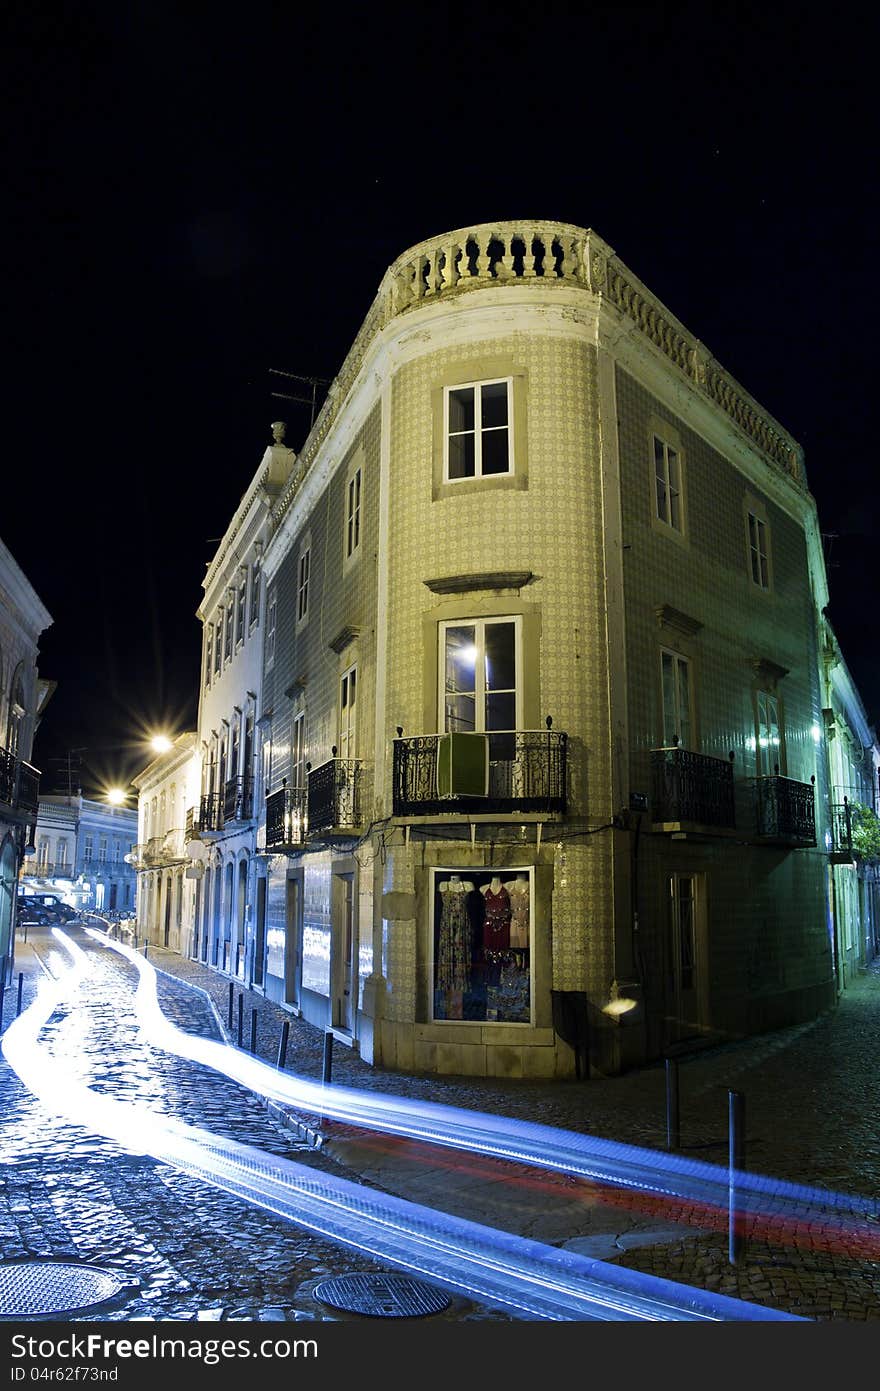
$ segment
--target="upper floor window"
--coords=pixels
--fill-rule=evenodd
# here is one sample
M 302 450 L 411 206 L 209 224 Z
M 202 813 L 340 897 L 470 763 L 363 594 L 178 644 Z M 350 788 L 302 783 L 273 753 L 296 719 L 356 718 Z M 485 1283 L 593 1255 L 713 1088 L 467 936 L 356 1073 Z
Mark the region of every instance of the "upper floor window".
M 37 856 L 38 862 L 38 870 L 43 872 L 47 868 L 49 861 L 49 842 L 48 838 L 41 838 L 38 843 L 38 852 Z
M 673 651 L 664 648 L 661 652 L 661 675 L 663 730 L 663 743 L 665 747 L 679 746 L 688 749 L 693 747 L 692 688 L 691 664 L 689 659 Z
M 356 716 L 357 702 L 357 668 L 353 665 L 340 677 L 340 689 L 338 758 L 350 759 L 355 758 L 357 734 Z
M 56 868 L 62 873 L 66 867 L 68 847 L 66 839 L 58 839 L 56 849 Z
M 291 745 L 292 777 L 292 784 L 294 789 L 299 790 L 305 789 L 307 785 L 305 731 L 305 717 L 304 712 L 299 712 L 293 720 Z
M 274 592 L 269 594 L 267 612 L 265 661 L 267 669 L 273 665 L 275 656 L 277 605 L 276 597 Z
M 115 840 L 113 848 L 113 863 L 119 863 L 121 856 L 121 841 Z
M 99 862 L 105 863 L 107 859 L 108 841 L 106 837 L 102 836 L 100 839 L 99 848 Z
M 773 692 L 758 690 L 755 695 L 756 711 L 756 759 L 758 772 L 762 774 L 772 774 L 784 769 L 784 753 L 781 726 L 780 706 L 778 696 Z
M 249 626 L 252 627 L 258 622 L 260 603 L 262 579 L 260 561 L 255 561 L 252 567 L 250 605 Z
M 750 573 L 753 583 L 760 588 L 766 590 L 770 585 L 769 552 L 769 531 L 766 519 L 755 511 L 748 509 L 747 516 L 748 548 Z
M 513 468 L 512 431 L 512 380 L 508 378 L 491 381 L 452 386 L 445 389 L 445 417 L 444 482 L 512 473 Z
M 304 622 L 308 614 L 310 571 L 310 546 L 306 544 L 300 554 L 298 563 L 297 586 L 297 623 Z
M 213 661 L 213 624 L 207 624 L 205 628 L 205 672 L 204 679 L 206 687 L 210 683 Z
M 83 850 L 83 861 L 87 863 L 91 861 L 93 856 L 93 836 L 89 834 L 84 835 Z M 145 830 L 149 829 L 148 819 L 145 823 Z
M 516 731 L 521 725 L 522 688 L 520 620 L 517 616 L 504 618 L 444 622 L 440 624 L 440 730 L 469 732 Z
M 215 674 L 219 674 L 222 666 L 222 639 L 223 617 L 223 610 L 219 609 L 217 617 L 217 622 L 213 625 L 214 659 L 213 668 Z
M 653 457 L 656 518 L 677 532 L 684 533 L 683 512 L 681 456 L 678 449 L 654 433 L 653 437 Z
M 349 476 L 346 487 L 346 530 L 345 553 L 347 559 L 351 558 L 360 547 L 361 520 L 362 468 L 358 465 Z
M 228 660 L 231 658 L 232 650 L 234 615 L 234 608 L 231 602 L 225 610 L 224 660 Z
M 236 641 L 240 643 L 244 641 L 245 633 L 246 609 L 246 580 L 242 579 L 237 591 L 236 612 Z

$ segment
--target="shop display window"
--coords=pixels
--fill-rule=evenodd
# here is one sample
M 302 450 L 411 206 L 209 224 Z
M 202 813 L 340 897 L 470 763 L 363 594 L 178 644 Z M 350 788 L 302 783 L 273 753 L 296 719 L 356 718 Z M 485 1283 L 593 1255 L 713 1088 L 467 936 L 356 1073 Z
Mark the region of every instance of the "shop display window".
M 530 868 L 433 869 L 433 925 L 432 1019 L 438 1020 L 529 1024 L 531 1017 L 531 925 L 533 918 L 533 875 Z

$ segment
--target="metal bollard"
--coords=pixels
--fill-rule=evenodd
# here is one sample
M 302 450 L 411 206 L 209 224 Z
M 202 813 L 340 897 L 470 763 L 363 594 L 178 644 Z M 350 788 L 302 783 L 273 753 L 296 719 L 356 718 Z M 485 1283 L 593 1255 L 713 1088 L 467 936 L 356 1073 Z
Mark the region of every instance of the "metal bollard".
M 322 1082 L 330 1085 L 332 1073 L 332 1056 L 333 1034 L 332 1029 L 327 1029 L 324 1034 L 322 1072 Z
M 238 1000 L 238 1012 L 237 1035 L 237 1044 L 240 1049 L 243 1045 L 243 995 L 239 993 Z
M 22 1004 L 23 982 L 23 972 L 19 972 L 18 979 L 17 1002 L 17 1007 L 16 1016 L 20 1015 Z
M 289 1034 L 289 1021 L 283 1021 L 277 1061 L 277 1066 L 278 1070 L 283 1070 L 285 1065 Z
M 256 1055 L 257 1018 L 257 1008 L 252 1006 L 251 1014 L 250 1049 L 251 1055 Z
M 745 1100 L 742 1094 L 734 1090 L 728 1090 L 729 1108 L 729 1191 L 728 1244 L 729 1264 L 735 1264 L 742 1254 L 743 1246 L 742 1219 L 736 1212 L 736 1173 L 743 1170 L 745 1166 Z
M 667 1058 L 665 1062 L 666 1082 L 666 1107 L 667 1149 L 672 1150 L 680 1149 L 680 1117 L 678 1060 Z
M 228 991 L 228 1027 L 230 1032 L 232 1031 L 233 1023 L 234 993 L 234 985 L 230 980 Z
M 143 951 L 143 955 L 146 960 L 148 953 L 148 942 L 145 941 Z
M 0 976 L 0 1031 L 2 1031 L 3 1027 L 4 1000 L 5 990 L 5 984 L 3 978 Z

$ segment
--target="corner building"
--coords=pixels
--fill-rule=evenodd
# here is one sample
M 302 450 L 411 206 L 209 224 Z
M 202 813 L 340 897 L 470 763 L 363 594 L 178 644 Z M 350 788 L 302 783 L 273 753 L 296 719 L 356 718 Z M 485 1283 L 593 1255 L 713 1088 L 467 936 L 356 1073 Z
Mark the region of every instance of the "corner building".
M 835 1001 L 822 831 L 829 814 L 817 652 L 818 615 L 828 599 L 815 510 L 798 445 L 592 232 L 553 222 L 475 226 L 422 242 L 392 264 L 279 498 L 264 558 L 267 611 L 262 689 L 265 909 L 256 915 L 263 988 L 384 1067 L 408 1071 L 552 1078 L 616 1071 L 698 1038 L 728 1038 L 809 1018 Z

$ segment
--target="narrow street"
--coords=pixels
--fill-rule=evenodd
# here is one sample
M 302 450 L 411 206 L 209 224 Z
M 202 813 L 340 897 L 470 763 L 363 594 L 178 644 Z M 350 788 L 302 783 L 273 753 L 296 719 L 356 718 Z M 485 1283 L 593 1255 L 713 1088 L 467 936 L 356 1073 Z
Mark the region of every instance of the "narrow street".
M 75 1061 L 80 1081 L 119 1100 L 146 1102 L 151 1109 L 327 1173 L 350 1178 L 575 1252 L 811 1318 L 861 1320 L 880 1317 L 878 1247 L 864 1223 L 859 1238 L 842 1242 L 830 1217 L 789 1232 L 754 1225 L 743 1259 L 734 1267 L 726 1263 L 726 1230 L 692 1208 L 622 1198 L 561 1174 L 548 1174 L 326 1123 L 320 1148 L 297 1135 L 317 1131 L 320 1117 L 282 1118 L 250 1092 L 217 1074 L 150 1047 L 139 1035 L 131 1001 L 132 971 L 125 961 L 73 930 L 92 962 L 86 1005 L 57 1012 L 42 1036 L 54 1054 Z M 122 1302 L 94 1316 L 109 1319 L 331 1319 L 346 1317 L 314 1297 L 315 1285 L 345 1273 L 389 1269 L 151 1159 L 124 1152 L 116 1144 L 48 1115 L 4 1062 L 0 1074 L 4 1176 L 0 1199 L 4 1259 L 72 1258 L 113 1268 L 131 1282 Z M 695 1056 L 682 1065 L 682 1153 L 722 1165 L 725 1086 L 741 1086 L 749 1098 L 750 1168 L 784 1178 L 872 1197 L 877 1195 L 876 1075 L 873 1060 L 880 992 L 878 976 L 866 974 L 844 998 L 838 1011 L 815 1024 Z M 664 1150 L 661 1068 L 567 1087 L 395 1077 L 373 1073 L 350 1050 L 336 1049 L 333 1078 L 339 1083 L 518 1116 Z M 273 1061 L 282 1011 L 199 964 L 151 947 L 150 958 L 160 970 L 160 1002 L 167 1017 L 186 1031 L 217 1039 L 229 1032 L 222 1007 L 231 990 L 247 997 L 247 1020 L 254 1023 L 258 1053 Z M 60 973 L 69 959 L 43 931 L 18 950 L 25 1007 L 44 968 Z M 314 1077 L 320 1067 L 321 1034 L 293 1020 L 288 1068 Z M 509 1319 L 505 1313 L 454 1296 L 438 1318 L 460 1321 Z M 15 1013 L 14 991 L 6 991 L 5 1025 Z

